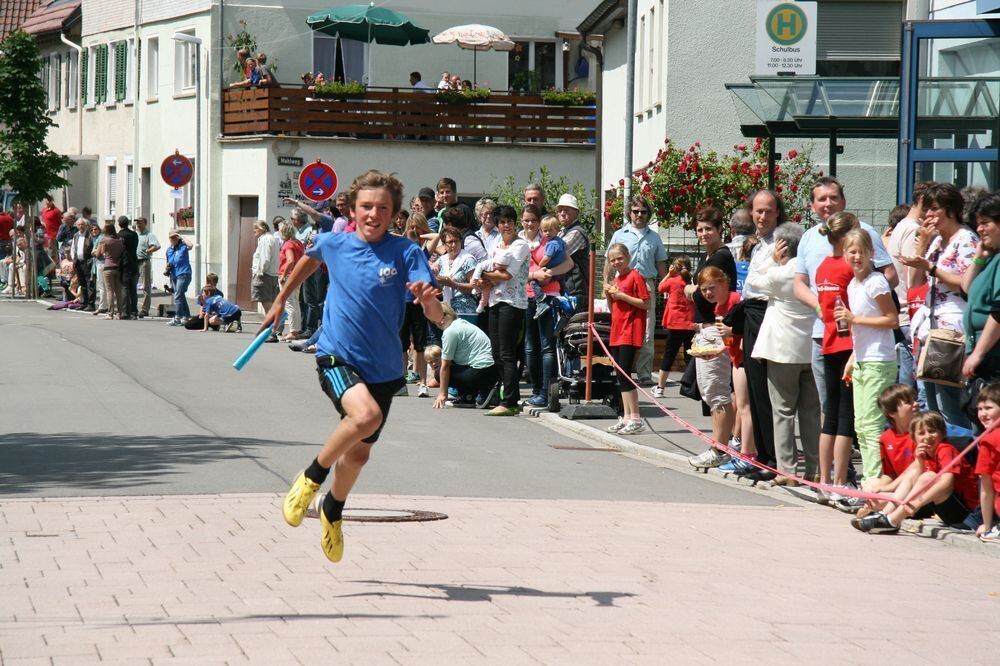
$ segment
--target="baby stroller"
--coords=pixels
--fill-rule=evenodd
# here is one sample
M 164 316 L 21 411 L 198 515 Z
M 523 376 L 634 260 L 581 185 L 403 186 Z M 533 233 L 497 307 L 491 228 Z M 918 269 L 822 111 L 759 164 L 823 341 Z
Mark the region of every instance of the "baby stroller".
M 585 399 L 586 383 L 586 359 L 588 335 L 587 312 L 574 314 L 573 304 L 566 303 L 568 299 L 560 298 L 558 306 L 552 308 L 556 314 L 555 328 L 557 337 L 556 352 L 557 362 L 556 375 L 550 387 L 548 408 L 550 412 L 559 412 L 561 408 L 560 397 L 566 397 L 572 405 Z M 593 344 L 593 359 L 591 389 L 591 400 L 600 400 L 617 411 L 620 411 L 621 396 L 614 368 L 600 344 L 595 340 Z M 611 313 L 594 313 L 594 326 L 607 346 L 610 339 Z

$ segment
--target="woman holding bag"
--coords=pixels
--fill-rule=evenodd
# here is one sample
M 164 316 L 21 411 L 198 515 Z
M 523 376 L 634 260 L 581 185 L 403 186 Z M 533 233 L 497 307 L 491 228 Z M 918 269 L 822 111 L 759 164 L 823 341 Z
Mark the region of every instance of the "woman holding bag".
M 965 333 L 963 320 L 968 304 L 962 290 L 963 277 L 972 265 L 978 239 L 975 233 L 961 223 L 964 204 L 960 191 L 954 185 L 943 183 L 932 183 L 923 194 L 922 205 L 925 212 L 924 231 L 937 232 L 937 237 L 931 240 L 924 256 L 900 256 L 900 262 L 909 267 L 911 288 L 928 284 L 929 290 L 927 301 L 917 312 L 911 322 L 911 330 L 915 341 L 924 345 L 931 330 L 941 328 L 961 334 Z M 961 388 L 924 381 L 929 409 L 941 412 L 949 424 L 969 429 L 972 424 L 961 408 Z

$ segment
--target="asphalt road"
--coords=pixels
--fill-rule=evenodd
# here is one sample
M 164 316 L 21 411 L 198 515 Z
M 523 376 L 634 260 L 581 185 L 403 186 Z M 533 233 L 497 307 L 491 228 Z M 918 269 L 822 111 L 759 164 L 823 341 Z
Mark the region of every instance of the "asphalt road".
M 47 311 L 41 304 L 0 301 L 0 496 L 160 495 L 198 493 L 283 492 L 296 473 L 311 461 L 338 415 L 319 388 L 311 356 L 289 352 L 284 345 L 266 345 L 242 373 L 232 370 L 231 362 L 250 340 L 250 335 L 191 332 L 170 327 L 162 320 L 108 321 L 84 313 Z M 367 493 L 499 498 L 628 500 L 768 506 L 781 505 L 772 499 L 604 451 L 572 450 L 586 445 L 525 418 L 489 419 L 476 410 L 432 410 L 430 399 L 396 398 L 388 424 L 355 491 Z

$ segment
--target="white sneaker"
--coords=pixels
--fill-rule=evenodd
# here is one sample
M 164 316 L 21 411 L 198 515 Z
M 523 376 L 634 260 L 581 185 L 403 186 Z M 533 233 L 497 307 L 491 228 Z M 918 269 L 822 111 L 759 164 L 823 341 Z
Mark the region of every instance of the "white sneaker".
M 717 467 L 729 461 L 731 456 L 713 447 L 700 454 L 688 459 L 689 464 L 695 468 L 704 469 Z
M 620 418 L 617 423 L 607 428 L 607 431 L 613 433 L 619 433 L 622 429 L 626 427 L 627 423 L 622 419 Z
M 652 394 L 654 398 L 662 398 L 664 395 L 664 388 L 659 386 L 655 386 L 652 390 Z
M 618 435 L 631 435 L 640 433 L 645 429 L 645 425 L 640 421 L 629 421 L 622 429 L 618 431 Z
M 428 387 L 424 383 L 419 383 L 417 389 L 417 397 L 424 398 L 428 397 L 429 395 Z

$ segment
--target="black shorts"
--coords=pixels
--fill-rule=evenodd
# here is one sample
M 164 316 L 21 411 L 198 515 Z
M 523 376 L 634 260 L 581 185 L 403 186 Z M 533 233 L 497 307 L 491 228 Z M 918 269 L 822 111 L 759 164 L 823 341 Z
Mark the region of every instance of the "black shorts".
M 952 525 L 961 524 L 968 516 L 971 512 L 965 505 L 961 498 L 954 491 L 950 496 L 940 503 L 926 505 L 917 511 L 913 517 L 916 519 L 921 519 L 928 518 L 936 514 L 946 525 Z
M 620 391 L 624 393 L 637 390 L 635 386 L 632 382 L 630 376 L 634 368 L 635 359 L 640 349 L 639 347 L 627 345 L 614 345 L 610 347 L 611 356 L 621 369 L 625 371 L 624 374 L 616 370 Z
M 331 356 L 316 356 L 317 370 L 321 387 L 343 418 L 346 414 L 341 403 L 341 398 L 348 389 L 355 385 L 361 384 L 365 385 L 379 407 L 382 417 L 378 428 L 370 437 L 361 440 L 372 445 L 377 441 L 385 424 L 393 396 L 406 384 L 403 377 L 388 382 L 374 383 L 366 382 L 353 366 Z
M 413 347 L 416 352 L 423 352 L 427 346 L 428 328 L 428 321 L 424 314 L 422 306 L 416 303 L 406 303 L 404 323 L 400 332 L 400 337 L 404 353 L 408 350 L 412 339 Z

